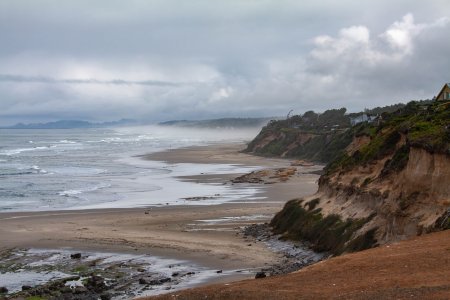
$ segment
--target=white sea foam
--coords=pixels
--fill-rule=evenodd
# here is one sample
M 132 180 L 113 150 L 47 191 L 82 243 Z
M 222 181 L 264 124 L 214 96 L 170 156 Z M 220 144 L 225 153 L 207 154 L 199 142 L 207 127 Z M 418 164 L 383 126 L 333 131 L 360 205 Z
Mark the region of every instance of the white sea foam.
M 50 172 L 61 175 L 78 175 L 76 176 L 85 175 L 94 175 L 104 173 L 108 170 L 102 169 L 85 167 L 69 166 L 64 166 L 60 167 L 51 167 L 46 170 Z
M 258 214 L 256 215 L 251 215 L 232 217 L 225 217 L 217 219 L 206 219 L 198 220 L 196 221 L 201 222 L 206 225 L 210 225 L 240 221 L 254 221 L 259 220 L 270 219 L 272 215 L 264 215 Z
M 106 188 L 112 186 L 109 184 L 99 184 L 101 185 L 97 185 L 89 187 L 88 187 L 81 189 L 73 189 L 62 191 L 58 193 L 59 195 L 68 197 L 73 196 L 74 196 L 88 192 L 92 192 L 96 191 L 100 189 Z
M 26 148 L 10 149 L 8 150 L 0 151 L 0 155 L 3 155 L 10 156 L 19 154 L 23 152 L 33 151 L 44 150 L 50 148 L 46 146 L 38 146 L 40 147 Z
M 247 201 L 259 196 L 260 187 L 247 188 L 241 185 L 206 184 L 183 180 L 179 177 L 204 174 L 214 175 L 249 172 L 257 168 L 223 164 L 170 164 L 148 161 L 132 156 L 182 147 L 234 141 L 251 138 L 255 132 L 244 134 L 238 130 L 230 132 L 213 130 L 169 128 L 155 126 L 112 129 L 73 130 L 11 131 L 0 138 L 7 148 L 0 149 L 0 174 L 5 193 L 0 194 L 0 211 L 4 209 L 11 211 L 122 207 L 135 207 L 157 205 L 207 205 L 218 204 L 230 201 Z M 14 198 L 16 204 L 9 203 L 10 197 L 14 193 L 22 195 Z M 185 200 L 191 197 L 206 197 L 199 201 Z

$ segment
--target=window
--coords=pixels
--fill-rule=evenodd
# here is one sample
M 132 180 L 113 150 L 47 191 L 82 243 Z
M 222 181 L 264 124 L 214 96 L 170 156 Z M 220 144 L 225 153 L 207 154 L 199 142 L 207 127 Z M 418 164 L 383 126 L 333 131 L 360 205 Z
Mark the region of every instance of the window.
M 450 100 L 450 92 L 447 92 L 446 95 L 445 99 Z

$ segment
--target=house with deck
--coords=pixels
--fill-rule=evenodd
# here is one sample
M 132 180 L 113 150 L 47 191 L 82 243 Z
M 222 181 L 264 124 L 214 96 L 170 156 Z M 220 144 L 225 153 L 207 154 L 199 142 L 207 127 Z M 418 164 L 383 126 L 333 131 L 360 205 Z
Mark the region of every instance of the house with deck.
M 437 96 L 435 97 L 436 101 L 450 100 L 450 83 L 446 83 L 441 90 Z

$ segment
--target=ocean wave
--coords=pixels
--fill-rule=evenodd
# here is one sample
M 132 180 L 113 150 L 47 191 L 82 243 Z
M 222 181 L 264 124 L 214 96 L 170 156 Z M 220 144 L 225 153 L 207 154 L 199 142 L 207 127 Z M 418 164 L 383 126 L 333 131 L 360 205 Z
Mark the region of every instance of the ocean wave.
M 28 166 L 23 165 L 19 164 L 4 164 L 0 170 L 0 176 L 15 176 L 20 175 L 41 174 L 47 174 L 47 171 L 43 169 L 36 165 Z
M 99 185 L 88 187 L 80 189 L 71 189 L 62 191 L 58 193 L 61 196 L 69 197 L 73 197 L 85 193 L 89 192 L 93 192 L 100 189 L 106 188 L 112 186 L 109 184 L 99 184 Z
M 76 144 L 79 142 L 68 140 L 61 140 L 57 143 L 66 144 Z
M 44 150 L 50 148 L 47 146 L 38 146 L 40 147 L 26 148 L 21 148 L 5 150 L 0 152 L 0 155 L 3 155 L 10 156 L 19 154 L 23 152 L 33 151 Z
M 53 174 L 66 175 L 74 175 L 78 176 L 85 175 L 96 175 L 101 174 L 106 172 L 108 170 L 96 168 L 83 167 L 71 166 L 62 166 L 60 167 L 53 167 L 47 168 L 47 171 L 53 173 Z
M 22 153 L 25 152 L 37 151 L 48 150 L 62 151 L 69 150 L 81 149 L 83 148 L 83 144 L 78 142 L 67 140 L 61 140 L 59 141 L 49 142 L 50 146 L 38 146 L 34 147 L 24 148 L 9 149 L 0 151 L 0 155 L 11 156 L 17 155 Z M 33 144 L 36 142 L 30 141 L 29 142 L 29 143 Z
M 105 138 L 98 140 L 89 140 L 86 142 L 91 143 L 125 143 L 136 142 L 147 141 L 151 141 L 157 139 L 153 136 L 145 135 L 138 135 L 138 136 L 118 137 L 111 137 Z
M 4 198 L 2 197 L 9 198 L 23 198 L 27 196 L 23 193 L 14 191 L 6 190 L 1 189 L 0 192 L 0 198 Z M 2 201 L 2 205 L 9 204 L 4 201 Z M 11 202 L 11 204 L 14 204 L 14 202 Z

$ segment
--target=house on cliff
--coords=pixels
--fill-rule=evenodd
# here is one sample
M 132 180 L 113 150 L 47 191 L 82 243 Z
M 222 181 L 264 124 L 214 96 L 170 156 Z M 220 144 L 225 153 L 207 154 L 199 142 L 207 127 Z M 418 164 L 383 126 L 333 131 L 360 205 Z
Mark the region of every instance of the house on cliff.
M 438 101 L 446 100 L 450 100 L 450 83 L 446 83 L 443 87 L 439 93 L 435 98 Z
M 357 116 L 351 117 L 350 116 L 350 121 L 352 126 L 353 126 L 360 123 L 365 122 L 372 122 L 377 119 L 378 116 L 375 116 L 364 113 L 360 114 L 355 115 Z

